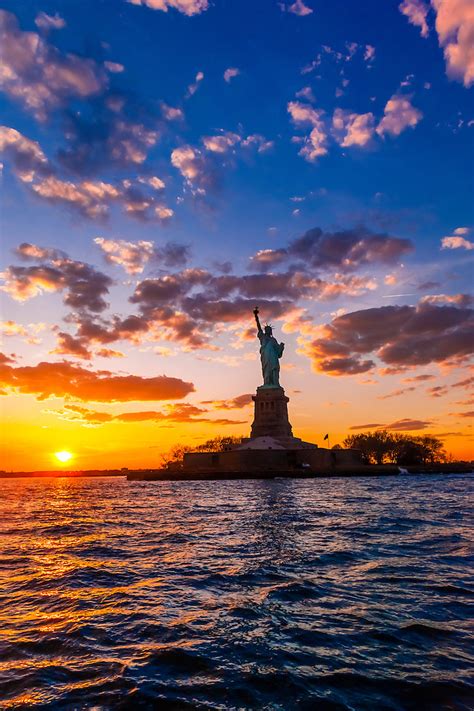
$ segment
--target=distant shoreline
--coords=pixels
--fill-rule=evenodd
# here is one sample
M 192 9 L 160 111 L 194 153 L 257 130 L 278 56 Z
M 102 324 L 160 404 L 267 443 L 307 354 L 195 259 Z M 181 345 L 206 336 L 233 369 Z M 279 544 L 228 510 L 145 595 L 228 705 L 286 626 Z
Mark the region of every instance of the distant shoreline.
M 65 470 L 37 470 L 39 471 L 22 472 L 10 472 L 0 471 L 0 479 L 17 478 L 46 478 L 50 477 L 59 478 L 67 477 L 67 478 L 90 477 L 126 477 L 128 470 L 79 470 L 75 471 Z
M 312 478 L 346 476 L 395 476 L 406 473 L 411 475 L 422 474 L 474 474 L 474 466 L 469 463 L 449 463 L 425 465 L 401 466 L 392 464 L 380 465 L 369 465 L 344 472 L 316 472 L 294 471 L 285 473 L 268 471 L 243 473 L 232 472 L 226 473 L 215 473 L 211 476 L 205 473 L 174 471 L 165 472 L 161 469 L 138 469 L 88 470 L 44 470 L 25 472 L 0 472 L 0 479 L 25 478 L 78 478 L 125 477 L 130 480 L 143 481 L 223 480 L 285 478 Z

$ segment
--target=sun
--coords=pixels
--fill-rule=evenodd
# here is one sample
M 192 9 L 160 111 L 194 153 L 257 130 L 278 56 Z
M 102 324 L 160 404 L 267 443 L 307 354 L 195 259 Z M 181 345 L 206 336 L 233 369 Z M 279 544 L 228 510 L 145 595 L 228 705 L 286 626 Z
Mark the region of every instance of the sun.
M 54 456 L 60 463 L 64 464 L 68 462 L 73 458 L 73 454 L 69 451 L 65 450 L 54 452 Z

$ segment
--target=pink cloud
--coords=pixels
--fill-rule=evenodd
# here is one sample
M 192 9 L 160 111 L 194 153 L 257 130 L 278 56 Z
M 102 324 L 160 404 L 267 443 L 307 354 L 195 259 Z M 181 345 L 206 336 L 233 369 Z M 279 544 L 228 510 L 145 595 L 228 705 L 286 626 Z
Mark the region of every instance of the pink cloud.
M 427 17 L 429 10 L 429 6 L 422 0 L 403 0 L 399 6 L 400 12 L 408 18 L 408 20 L 411 24 L 419 27 L 421 32 L 421 36 L 425 38 L 428 36 L 429 32 L 427 21 Z
M 376 128 L 377 133 L 382 136 L 388 133 L 393 136 L 398 136 L 408 127 L 414 128 L 422 118 L 423 114 L 411 104 L 410 97 L 398 95 L 393 95 L 386 105 L 384 111 L 384 116 Z
M 141 5 L 149 8 L 153 10 L 159 10 L 165 12 L 167 12 L 169 8 L 174 9 L 187 16 L 191 16 L 199 14 L 205 11 L 209 8 L 209 4 L 208 0 L 126 0 L 133 5 Z
M 465 87 L 471 86 L 474 82 L 474 9 L 472 0 L 430 0 L 437 16 L 435 25 L 440 44 L 443 48 L 446 62 L 446 71 L 448 76 L 463 82 Z
M 363 114 L 352 113 L 338 108 L 334 111 L 333 118 L 333 128 L 336 135 L 336 139 L 342 147 L 347 147 L 356 146 L 363 147 L 372 139 L 374 132 L 374 117 L 371 112 Z

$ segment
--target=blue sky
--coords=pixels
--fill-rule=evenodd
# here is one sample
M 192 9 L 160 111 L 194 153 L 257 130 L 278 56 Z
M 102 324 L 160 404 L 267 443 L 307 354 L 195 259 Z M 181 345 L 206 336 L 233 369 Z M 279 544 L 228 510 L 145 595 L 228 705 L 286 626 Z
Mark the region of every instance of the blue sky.
M 436 367 L 438 377 L 454 384 L 465 376 L 473 254 L 472 163 L 474 56 L 474 28 L 468 0 L 405 0 L 397 2 L 300 1 L 173 0 L 41 1 L 3 2 L 2 24 L 6 50 L 1 99 L 4 160 L 2 199 L 3 320 L 7 352 L 36 368 L 38 362 L 65 363 L 149 376 L 158 371 L 177 377 L 185 369 L 203 400 L 233 398 L 258 380 L 250 304 L 262 299 L 292 355 L 287 376 L 296 391 L 307 381 L 328 393 L 346 385 L 364 390 L 364 376 L 381 385 L 412 370 Z M 416 358 L 403 355 L 417 348 L 373 339 L 374 324 L 387 316 L 388 305 L 421 319 L 427 341 L 440 339 L 439 357 L 427 347 Z M 365 312 L 360 338 L 371 338 L 364 356 L 342 334 L 338 317 Z M 74 296 L 81 264 L 88 264 L 91 300 Z M 117 328 L 130 315 L 143 319 L 137 333 Z M 451 407 L 443 408 L 432 425 L 443 431 Z M 179 281 L 165 301 L 157 291 L 171 280 Z M 41 323 L 34 344 L 21 332 Z M 248 353 L 240 369 L 242 384 L 234 383 L 236 361 Z M 409 419 L 401 404 L 391 420 Z M 108 306 L 92 304 L 98 292 Z M 59 391 L 53 395 L 62 403 L 70 397 Z M 420 412 L 413 422 L 432 422 Z M 337 362 L 328 356 L 338 342 Z M 143 296 L 143 281 L 154 297 Z M 441 325 L 429 332 L 428 319 Z M 91 323 L 101 334 L 91 337 Z

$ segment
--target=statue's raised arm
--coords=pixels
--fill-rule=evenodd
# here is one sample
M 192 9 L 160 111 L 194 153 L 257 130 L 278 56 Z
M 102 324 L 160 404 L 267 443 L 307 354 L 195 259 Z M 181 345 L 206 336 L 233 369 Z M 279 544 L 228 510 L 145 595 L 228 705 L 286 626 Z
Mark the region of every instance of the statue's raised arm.
M 263 331 L 259 318 L 259 311 L 258 306 L 256 306 L 253 312 L 255 317 L 256 322 L 258 331 L 259 334 L 264 332 Z

